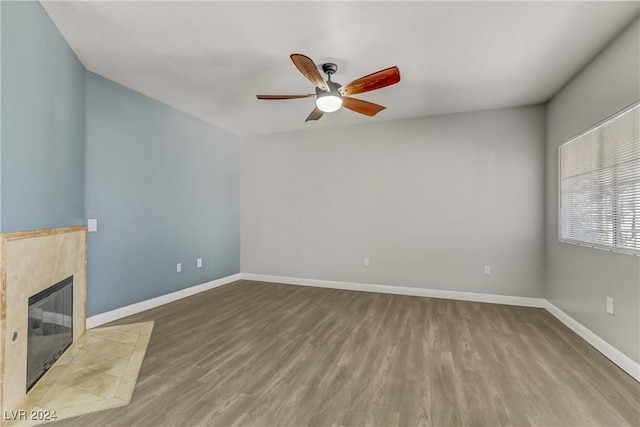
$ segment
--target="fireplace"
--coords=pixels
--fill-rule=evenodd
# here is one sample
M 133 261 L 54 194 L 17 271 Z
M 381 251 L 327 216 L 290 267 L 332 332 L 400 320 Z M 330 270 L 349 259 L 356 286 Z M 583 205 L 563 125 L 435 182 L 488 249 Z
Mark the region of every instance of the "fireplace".
M 31 230 L 0 233 L 0 412 L 22 409 L 21 403 L 27 396 L 27 368 L 30 324 L 29 317 L 30 297 L 34 296 L 69 277 L 73 277 L 72 295 L 73 311 L 64 310 L 60 315 L 47 315 L 41 320 L 54 319 L 53 324 L 65 331 L 72 331 L 72 341 L 76 342 L 85 330 L 86 312 L 86 252 L 87 236 L 86 225 L 36 230 Z M 66 326 L 72 311 L 72 328 Z M 39 336 L 34 327 L 32 338 Z M 38 318 L 36 311 L 31 318 Z M 42 311 L 52 311 L 44 307 Z M 43 333 L 45 328 L 41 327 Z
M 69 346 L 73 340 L 73 275 L 48 288 L 28 298 L 27 351 L 27 392 L 55 362 Z

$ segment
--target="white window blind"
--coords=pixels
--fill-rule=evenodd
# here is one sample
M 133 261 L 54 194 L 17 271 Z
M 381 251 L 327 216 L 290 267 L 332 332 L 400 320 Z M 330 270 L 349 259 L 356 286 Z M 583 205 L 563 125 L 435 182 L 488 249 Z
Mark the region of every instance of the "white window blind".
M 560 185 L 559 240 L 568 242 L 583 244 L 595 247 L 633 253 L 640 255 L 640 107 L 637 103 L 566 142 L 560 146 Z

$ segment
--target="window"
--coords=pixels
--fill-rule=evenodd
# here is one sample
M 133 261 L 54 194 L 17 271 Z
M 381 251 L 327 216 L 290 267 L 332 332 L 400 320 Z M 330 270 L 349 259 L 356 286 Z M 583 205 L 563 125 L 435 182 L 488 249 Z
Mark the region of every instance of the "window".
M 640 114 L 640 105 L 637 103 L 582 133 L 561 145 L 559 149 L 560 188 L 559 195 L 559 241 L 582 244 L 598 248 L 609 249 L 640 255 L 640 142 L 639 138 Z

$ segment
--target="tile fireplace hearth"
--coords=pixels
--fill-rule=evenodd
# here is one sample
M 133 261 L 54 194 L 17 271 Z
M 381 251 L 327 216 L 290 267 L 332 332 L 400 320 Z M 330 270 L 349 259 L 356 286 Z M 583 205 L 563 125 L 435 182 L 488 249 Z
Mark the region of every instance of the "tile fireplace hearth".
M 88 330 L 79 338 L 73 344 L 29 392 L 13 411 L 3 412 L 5 427 L 26 427 L 126 405 L 130 403 L 151 336 L 154 322 L 143 322 Z

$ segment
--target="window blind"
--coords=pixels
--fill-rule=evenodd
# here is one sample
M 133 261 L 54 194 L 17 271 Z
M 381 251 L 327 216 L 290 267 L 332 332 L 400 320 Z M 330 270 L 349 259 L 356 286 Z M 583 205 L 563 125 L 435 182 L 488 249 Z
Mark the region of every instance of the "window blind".
M 640 105 L 637 103 L 604 121 L 561 145 L 559 149 L 560 164 L 559 219 L 559 240 L 567 242 L 583 244 L 595 247 L 633 253 L 640 255 Z

